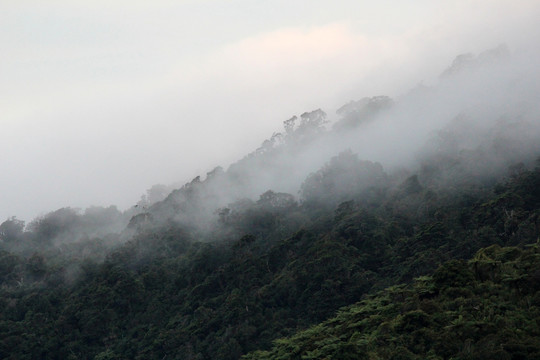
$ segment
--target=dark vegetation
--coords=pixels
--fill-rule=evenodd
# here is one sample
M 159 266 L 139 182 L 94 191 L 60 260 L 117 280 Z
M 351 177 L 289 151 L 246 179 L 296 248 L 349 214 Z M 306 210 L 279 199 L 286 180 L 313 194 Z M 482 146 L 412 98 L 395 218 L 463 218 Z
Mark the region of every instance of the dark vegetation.
M 540 245 L 536 243 L 525 248 L 492 246 L 481 249 L 470 261 L 452 260 L 444 263 L 430 276 L 418 277 L 412 284 L 393 286 L 368 297 L 362 301 L 340 310 L 335 317 L 288 338 L 275 341 L 273 349 L 266 351 L 258 351 L 242 357 L 246 359 L 535 359 L 540 358 Z
M 149 193 L 137 207 L 123 213 L 114 207 L 88 209 L 84 213 L 65 207 L 27 224 L 13 217 L 0 224 L 0 359 L 237 359 L 244 355 L 248 359 L 540 359 L 540 247 L 540 182 L 539 143 L 525 121 L 500 120 L 484 134 L 470 134 L 461 115 L 447 128 L 435 134 L 416 164 L 390 171 L 378 163 L 362 159 L 351 151 L 340 152 L 302 180 L 298 195 L 270 190 L 258 192 L 256 199 L 247 195 L 263 186 L 249 182 L 257 171 L 278 182 L 292 172 L 304 149 L 370 123 L 395 104 L 387 97 L 377 97 L 349 103 L 340 110 L 342 119 L 325 131 L 326 114 L 319 109 L 286 121 L 284 134 L 275 134 L 262 147 L 226 170 L 219 168 L 154 201 Z M 470 136 L 478 140 L 470 147 Z M 286 156 L 295 161 L 282 162 Z
M 305 353 L 314 358 L 341 357 L 335 354 L 377 354 L 381 359 L 398 353 L 412 358 L 429 353 L 444 358 L 460 354 L 480 358 L 485 350 L 504 358 L 518 352 L 531 359 L 538 350 L 538 248 L 519 249 L 537 241 L 539 233 L 540 169 L 521 169 L 505 182 L 452 189 L 422 186 L 421 174 L 413 174 L 394 187 L 391 180 L 362 190 L 362 196 L 341 203 L 333 209 L 316 206 L 317 197 L 300 205 L 287 195 L 268 192 L 241 212 L 223 219 L 227 235 L 250 230 L 242 236 L 229 235 L 215 242 L 198 242 L 194 233 L 173 224 L 150 231 L 142 230 L 131 240 L 109 252 L 103 263 L 91 258 L 79 261 L 45 251 L 26 256 L 4 251 L 0 255 L 1 287 L 0 353 L 2 358 L 23 359 L 49 358 L 144 359 L 178 358 L 209 359 L 233 359 L 253 350 L 270 347 L 272 341 L 329 318 L 339 308 L 359 301 L 371 292 L 419 277 L 410 287 L 392 287 L 340 313 L 338 317 L 278 344 L 266 357 L 293 358 Z M 305 182 L 331 175 L 330 168 L 343 158 L 382 177 L 378 166 L 358 161 L 353 154 L 342 154 Z M 3 242 L 20 241 L 21 225 L 12 219 L 2 225 Z M 103 240 L 87 240 L 95 249 Z M 326 194 L 333 192 L 320 180 Z M 364 176 L 360 169 L 355 176 Z

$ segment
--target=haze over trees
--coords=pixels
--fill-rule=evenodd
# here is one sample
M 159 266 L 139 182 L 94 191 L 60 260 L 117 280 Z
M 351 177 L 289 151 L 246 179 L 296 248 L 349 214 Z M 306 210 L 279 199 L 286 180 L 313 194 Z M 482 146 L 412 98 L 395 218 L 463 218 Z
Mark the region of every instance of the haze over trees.
M 153 186 L 135 207 L 123 212 L 114 207 L 93 207 L 83 211 L 66 206 L 26 223 L 13 216 L 0 224 L 0 357 L 8 359 L 321 359 L 448 359 L 532 359 L 540 356 L 540 278 L 538 273 L 540 226 L 540 120 L 538 70 L 526 68 L 502 46 L 481 54 L 459 56 L 432 87 L 419 87 L 397 99 L 379 95 L 348 102 L 338 110 L 338 119 L 331 124 L 323 109 L 309 111 L 284 121 L 283 132 L 275 133 L 258 148 L 226 169 L 219 167 L 175 189 L 160 185 Z

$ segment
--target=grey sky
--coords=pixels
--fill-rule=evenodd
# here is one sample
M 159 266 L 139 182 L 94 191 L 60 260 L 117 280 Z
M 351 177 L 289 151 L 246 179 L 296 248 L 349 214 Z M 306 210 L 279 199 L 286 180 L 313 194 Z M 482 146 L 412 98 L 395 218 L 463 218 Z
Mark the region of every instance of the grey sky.
M 115 204 L 122 208 L 131 207 L 152 184 L 186 181 L 219 165 L 226 166 L 255 148 L 275 131 L 281 131 L 281 122 L 293 115 L 321 107 L 329 113 L 349 100 L 380 94 L 396 96 L 420 82 L 431 83 L 457 53 L 477 52 L 506 42 L 512 51 L 529 51 L 528 45 L 540 42 L 540 3 L 532 0 L 413 1 L 216 1 L 211 0 L 169 1 L 0 1 L 0 221 L 14 215 L 27 221 L 42 213 L 65 206 L 80 207 Z

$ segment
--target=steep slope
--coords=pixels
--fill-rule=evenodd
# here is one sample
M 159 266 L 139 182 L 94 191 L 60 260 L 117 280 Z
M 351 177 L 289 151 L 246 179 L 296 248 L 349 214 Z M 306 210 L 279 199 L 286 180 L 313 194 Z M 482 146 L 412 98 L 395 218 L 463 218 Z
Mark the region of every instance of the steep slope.
M 259 351 L 246 355 L 242 359 L 451 359 L 540 359 L 540 243 L 535 243 L 523 249 L 495 245 L 482 249 L 469 262 L 454 260 L 444 263 L 430 276 L 418 277 L 412 284 L 393 286 L 375 294 L 356 304 L 340 310 L 335 317 L 288 338 L 277 340 L 270 351 Z
M 274 339 L 289 336 L 334 316 L 338 309 L 367 299 L 351 307 L 350 314 L 379 308 L 389 323 L 387 332 L 397 339 L 406 328 L 413 331 L 417 317 L 420 324 L 446 327 L 454 318 L 457 305 L 441 305 L 430 313 L 419 305 L 425 300 L 447 303 L 452 295 L 480 300 L 480 289 L 500 289 L 493 303 L 533 304 L 536 295 L 514 288 L 521 278 L 533 283 L 536 276 L 531 267 L 517 267 L 507 284 L 481 272 L 485 264 L 471 270 L 465 263 L 481 249 L 494 245 L 516 247 L 509 251 L 494 247 L 482 251 L 497 266 L 501 254 L 513 253 L 512 261 L 526 261 L 525 246 L 536 242 L 540 234 L 540 169 L 535 161 L 540 154 L 540 130 L 537 107 L 514 74 L 502 76 L 501 83 L 512 88 L 494 88 L 490 94 L 469 98 L 455 91 L 485 90 L 485 86 L 474 85 L 479 75 L 466 69 L 444 79 L 438 87 L 414 92 L 395 101 L 380 96 L 352 102 L 340 109 L 341 119 L 326 129 L 326 114 L 319 109 L 285 121 L 285 133 L 273 135 L 262 147 L 225 170 L 218 168 L 170 193 L 166 198 L 153 204 L 147 201 L 121 214 L 116 208 L 95 208 L 82 214 L 67 207 L 38 218 L 28 226 L 13 217 L 0 225 L 0 358 L 15 359 L 237 359 L 248 352 L 271 349 Z M 333 348 L 343 353 L 386 355 L 368 335 L 376 334 L 379 327 L 351 334 L 349 351 L 337 340 L 318 333 L 316 345 L 299 345 L 307 357 L 327 356 Z M 456 345 L 412 347 L 407 341 L 427 339 L 437 345 L 444 341 L 430 333 L 424 338 L 418 335 L 398 340 L 414 356 L 456 354 Z M 490 326 L 462 340 L 474 354 L 486 336 L 505 337 Z M 286 346 L 249 356 L 297 356 L 288 346 L 307 337 L 303 333 L 282 343 Z M 420 277 L 413 286 L 399 286 L 378 295 L 388 309 L 369 304 L 371 294 L 397 284 L 408 283 Z M 447 284 L 438 280 L 443 272 L 450 279 L 465 273 L 465 283 Z M 411 306 L 399 314 L 394 291 Z M 501 356 L 522 354 L 522 348 L 507 346 Z M 411 328 L 399 317 L 411 312 Z M 127 225 L 121 233 L 108 233 L 120 224 Z M 445 309 L 438 324 L 435 316 L 439 309 Z M 395 344 L 388 340 L 389 348 L 399 352 Z M 536 348 L 532 347 L 524 354 L 535 355 Z M 348 325 L 348 312 L 340 315 Z M 524 321 L 524 330 L 534 325 Z M 482 101 L 493 96 L 488 106 Z
M 447 260 L 471 258 L 478 249 L 494 244 L 523 246 L 535 242 L 539 235 L 540 168 L 530 171 L 522 169 L 505 183 L 468 186 L 460 185 L 451 190 L 422 185 L 414 175 L 399 184 L 382 189 L 367 188 L 351 201 L 340 204 L 336 210 L 309 206 L 272 207 L 269 194 L 237 216 L 229 226 L 258 230 L 257 235 L 247 235 L 232 241 L 200 242 L 189 232 L 173 225 L 149 232 L 140 232 L 135 238 L 111 253 L 103 263 L 85 261 L 79 265 L 76 278 L 61 258 L 37 255 L 28 259 L 2 253 L 1 321 L 0 354 L 7 359 L 44 358 L 148 359 L 177 358 L 210 359 L 235 359 L 247 352 L 269 347 L 272 341 L 330 317 L 339 308 L 358 301 L 371 292 L 430 273 Z M 472 290 L 476 300 L 483 288 L 482 281 L 472 277 L 475 287 L 444 292 L 442 287 L 429 296 L 469 296 Z M 510 287 L 498 287 L 504 301 L 527 302 L 530 298 Z M 517 286 L 512 281 L 528 281 L 536 276 L 531 267 L 517 268 L 508 286 Z M 450 278 L 466 268 L 465 263 L 456 260 L 445 267 Z M 292 229 L 302 229 L 289 238 L 280 237 L 288 226 Z M 424 278 L 423 283 L 429 290 L 433 283 Z M 424 348 L 409 350 L 421 354 Z M 474 343 L 483 338 L 471 338 Z

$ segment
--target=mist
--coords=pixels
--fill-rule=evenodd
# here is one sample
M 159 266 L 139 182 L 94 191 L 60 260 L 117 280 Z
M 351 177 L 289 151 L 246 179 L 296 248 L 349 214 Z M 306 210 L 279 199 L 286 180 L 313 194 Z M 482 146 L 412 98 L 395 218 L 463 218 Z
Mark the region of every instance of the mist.
M 12 49 L 2 60 L 3 128 L 1 142 L 3 172 L 0 217 L 16 216 L 27 221 L 63 207 L 81 208 L 116 205 L 122 211 L 130 209 L 153 184 L 165 184 L 172 190 L 220 165 L 225 169 L 259 147 L 273 132 L 284 132 L 280 124 L 288 118 L 321 108 L 327 115 L 327 129 L 340 119 L 335 111 L 348 102 L 381 95 L 392 98 L 395 107 L 353 131 L 339 136 L 327 135 L 310 146 L 301 147 L 292 159 L 285 149 L 282 157 L 272 157 L 287 173 L 257 167 L 255 179 L 218 202 L 220 207 L 245 196 L 255 200 L 268 189 L 297 195 L 302 181 L 340 152 L 349 149 L 363 159 L 380 162 L 386 171 L 413 164 L 426 140 L 465 110 L 474 121 L 491 121 L 504 113 L 511 117 L 519 115 L 521 99 L 532 104 L 524 115 L 529 122 L 535 111 L 533 96 L 538 93 L 534 65 L 538 59 L 536 42 L 538 6 L 529 0 L 510 7 L 503 2 L 466 4 L 461 2 L 445 7 L 419 3 L 407 9 L 387 5 L 365 7 L 344 1 L 325 12 L 322 7 L 283 6 L 278 14 L 263 7 L 244 12 L 220 7 L 235 20 L 224 20 L 202 5 L 154 7 L 139 4 L 108 9 L 107 13 L 99 3 L 81 10 L 62 4 L 51 7 L 3 6 L 6 29 L 1 36 Z M 458 53 L 478 53 L 506 42 L 512 58 L 511 62 L 476 74 L 477 79 L 445 80 L 438 78 Z M 179 14 L 188 9 L 216 26 L 178 21 Z M 272 15 L 259 26 L 248 20 L 254 12 Z M 419 84 L 431 90 L 408 93 Z M 115 16 L 124 12 L 130 15 L 123 20 Z M 38 33 L 31 31 L 31 23 L 37 24 Z M 52 19 L 45 18 L 53 10 L 57 11 Z M 375 15 L 380 23 L 367 21 Z M 475 106 L 482 109 L 479 114 L 472 111 Z M 506 85 L 515 80 L 514 90 Z
M 355 199 L 363 202 L 373 192 L 398 191 L 404 187 L 419 187 L 427 185 L 444 193 L 457 186 L 471 186 L 496 182 L 511 173 L 509 169 L 532 168 L 540 154 L 540 74 L 530 53 L 512 52 L 505 43 L 494 48 L 474 53 L 460 54 L 441 69 L 437 78 L 430 86 L 419 85 L 394 98 L 380 94 L 346 102 L 330 114 L 319 108 L 294 115 L 281 123 L 282 127 L 253 150 L 226 167 L 217 166 L 195 176 L 191 181 L 152 186 L 126 209 L 120 209 L 116 206 L 94 206 L 83 209 L 68 206 L 50 211 L 27 222 L 12 216 L 0 226 L 3 246 L 11 251 L 28 256 L 37 251 L 59 252 L 62 256 L 103 260 L 107 252 L 130 240 L 169 228 L 181 229 L 203 241 L 228 240 L 253 232 L 257 235 L 257 217 L 267 213 L 286 214 L 284 229 L 295 229 L 310 221 L 303 215 L 295 215 L 295 209 L 321 208 L 332 212 L 340 203 Z
M 45 4 L 28 2 L 0 3 L 0 39 L 5 46 L 0 61 L 0 335 L 0 358 L 174 358 L 207 359 L 269 358 L 272 344 L 286 347 L 277 357 L 299 356 L 296 340 L 307 340 L 316 350 L 300 349 L 308 356 L 347 357 L 378 356 L 490 358 L 540 354 L 538 335 L 534 330 L 540 288 L 533 255 L 538 253 L 540 189 L 540 9 L 539 1 L 463 0 L 441 3 L 424 0 L 399 5 L 387 0 L 378 2 L 300 0 L 257 3 L 245 0 L 92 2 L 75 5 L 62 0 Z M 487 314 L 479 324 L 474 314 Z M 369 324 L 356 320 L 365 314 Z
M 227 216 L 252 209 L 255 204 L 274 202 L 278 208 L 296 202 L 306 204 L 317 198 L 318 206 L 336 206 L 342 201 L 357 197 L 363 190 L 372 187 L 387 188 L 394 180 L 394 186 L 412 174 L 420 173 L 420 181 L 430 182 L 439 181 L 438 187 L 455 186 L 460 181 L 495 181 L 506 174 L 510 166 L 520 163 L 532 167 L 540 152 L 539 72 L 527 56 L 512 53 L 505 44 L 476 54 L 460 55 L 441 71 L 437 82 L 431 86 L 419 86 L 395 99 L 381 95 L 348 102 L 336 111 L 336 120 L 330 122 L 326 113 L 320 109 L 302 113 L 285 121 L 283 130 L 275 133 L 258 148 L 225 170 L 220 167 L 203 176 L 198 176 L 178 190 L 174 190 L 163 202 L 144 202 L 144 226 L 159 226 L 172 221 L 207 232 L 220 224 Z M 426 167 L 436 168 L 442 174 L 437 181 L 431 176 L 421 177 Z

